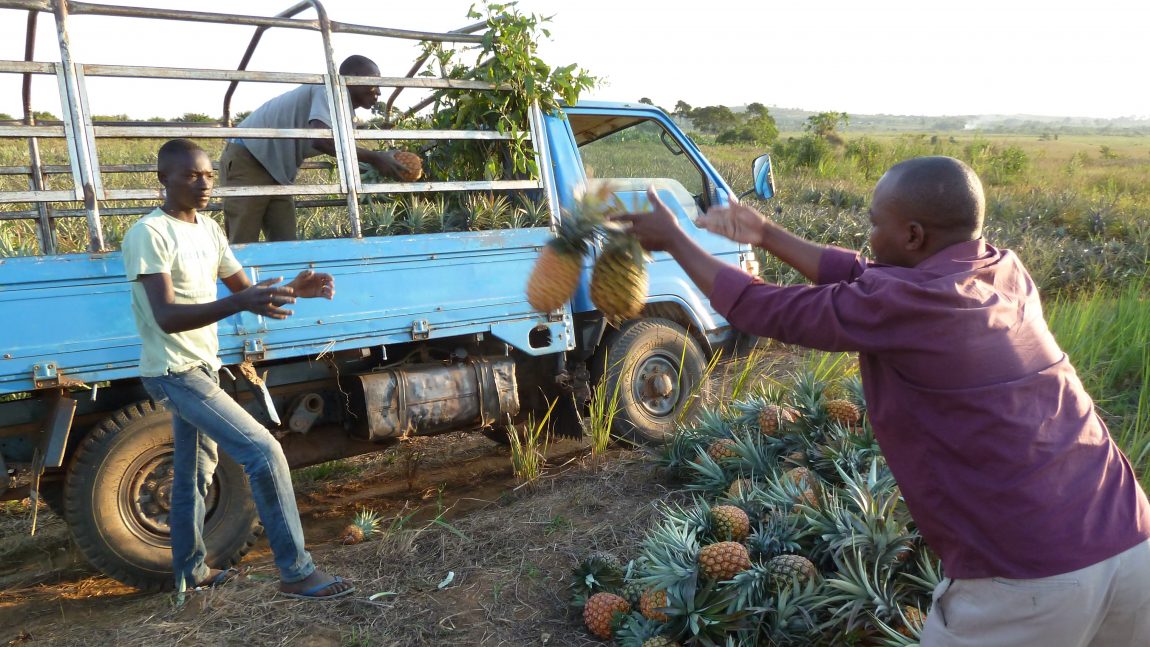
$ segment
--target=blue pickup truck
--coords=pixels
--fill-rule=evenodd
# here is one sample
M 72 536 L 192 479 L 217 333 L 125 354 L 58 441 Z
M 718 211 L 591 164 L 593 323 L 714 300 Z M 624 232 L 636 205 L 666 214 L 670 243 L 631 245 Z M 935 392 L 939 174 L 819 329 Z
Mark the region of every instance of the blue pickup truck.
M 619 387 L 618 427 L 639 442 L 657 442 L 671 432 L 712 354 L 734 342 L 734 333 L 667 254 L 653 254 L 646 308 L 635 320 L 608 323 L 590 302 L 587 286 L 594 257 L 587 259 L 583 284 L 569 304 L 554 312 L 533 312 L 524 289 L 539 251 L 589 182 L 608 181 L 625 204 L 637 210 L 646 206 L 646 186 L 653 184 L 704 248 L 733 264 L 754 270 L 752 250 L 697 229 L 692 220 L 709 207 L 730 202 L 733 190 L 665 113 L 646 104 L 584 102 L 550 115 L 535 109 L 525 129 L 535 151 L 539 177 L 477 181 L 428 181 L 400 184 L 364 184 L 354 161 L 355 139 L 498 139 L 496 132 L 354 131 L 348 107 L 339 103 L 350 79 L 337 75 L 330 45 L 324 75 L 81 64 L 64 45 L 52 60 L 0 61 L 0 73 L 56 76 L 65 113 L 60 125 L 0 124 L 0 137 L 29 142 L 29 190 L 0 193 L 0 222 L 24 219 L 35 224 L 39 244 L 32 254 L 0 258 L 0 500 L 39 496 L 64 518 L 85 558 L 108 575 L 140 588 L 159 589 L 171 583 L 166 516 L 171 478 L 170 415 L 150 401 L 138 378 L 139 341 L 134 327 L 121 257 L 102 222 L 145 213 L 157 203 L 157 187 L 115 188 L 106 180 L 114 171 L 146 171 L 146 164 L 124 169 L 100 163 L 97 142 L 134 137 L 289 137 L 300 133 L 163 124 L 107 125 L 91 120 L 84 80 L 94 76 L 325 84 L 330 92 L 338 185 L 219 188 L 215 195 L 247 195 L 288 191 L 335 200 L 350 237 L 240 245 L 234 250 L 253 282 L 310 268 L 336 277 L 336 299 L 300 301 L 295 316 L 280 322 L 244 312 L 220 322 L 221 359 L 231 369 L 223 387 L 277 434 L 293 468 L 387 448 L 406 437 L 472 429 L 496 436 L 511 423 L 558 401 L 552 421 L 561 433 L 580 434 L 580 412 L 598 379 Z M 544 220 L 490 230 L 364 235 L 365 206 L 393 197 L 468 191 L 487 196 L 516 193 L 541 204 Z M 250 547 L 260 528 L 241 468 L 223 456 L 209 497 L 205 539 L 213 566 L 232 564 Z M 340 31 L 394 36 L 395 31 L 330 21 L 319 3 L 310 1 L 272 19 L 163 10 L 132 9 L 149 18 L 250 25 L 261 31 L 293 21 L 329 39 Z M 53 232 L 64 218 L 87 219 L 88 251 L 63 254 Z M 67 140 L 70 162 L 55 172 L 39 160 L 37 142 L 45 137 Z M 54 11 L 61 42 L 68 43 L 67 13 L 58 1 L 38 3 L 0 1 L 0 10 Z M 435 88 L 435 79 L 370 77 L 379 86 Z M 445 34 L 411 33 L 421 39 L 462 40 L 479 37 L 473 29 Z M 74 12 L 122 16 L 126 9 L 76 3 Z M 769 193 L 769 162 L 755 165 L 759 194 Z M 292 14 L 309 5 L 321 19 L 303 22 Z

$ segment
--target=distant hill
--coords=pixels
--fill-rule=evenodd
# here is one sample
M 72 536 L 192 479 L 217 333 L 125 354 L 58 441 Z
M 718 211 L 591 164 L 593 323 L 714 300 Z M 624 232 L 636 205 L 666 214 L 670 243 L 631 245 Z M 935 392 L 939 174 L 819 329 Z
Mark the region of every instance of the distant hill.
M 1000 133 L 1018 132 L 1025 133 L 1057 132 L 1062 133 L 1077 133 L 1150 134 L 1150 118 L 1125 117 L 1112 119 L 1103 119 L 1033 115 L 974 115 L 928 116 L 876 114 L 849 114 L 849 124 L 841 130 L 845 132 L 892 131 L 980 131 Z M 769 112 L 775 118 L 779 131 L 794 131 L 801 130 L 807 119 L 817 112 L 798 109 L 769 106 Z M 744 111 L 745 107 L 734 107 L 735 112 Z

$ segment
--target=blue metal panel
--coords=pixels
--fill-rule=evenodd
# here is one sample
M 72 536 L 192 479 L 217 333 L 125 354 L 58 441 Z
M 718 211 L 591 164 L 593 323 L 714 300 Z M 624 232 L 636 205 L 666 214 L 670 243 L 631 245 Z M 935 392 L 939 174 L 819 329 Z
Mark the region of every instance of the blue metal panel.
M 412 341 L 412 323 L 424 319 L 430 327 L 430 339 L 490 332 L 495 324 L 524 321 L 529 328 L 548 321 L 527 304 L 523 287 L 540 248 L 552 236 L 547 228 L 354 239 L 319 240 L 235 246 L 235 253 L 254 281 L 282 275 L 287 281 L 307 267 L 336 276 L 336 298 L 332 300 L 302 299 L 292 306 L 296 315 L 282 322 L 244 313 L 219 322 L 221 357 L 226 364 L 242 361 L 245 341 L 262 340 L 268 359 L 316 355 L 320 352 Z M 0 320 L 7 323 L 0 336 L 0 394 L 32 389 L 33 366 L 51 360 L 65 377 L 88 382 L 137 376 L 139 342 L 130 308 L 129 288 L 119 253 L 0 259 Z M 570 335 L 555 336 L 555 350 L 566 348 Z

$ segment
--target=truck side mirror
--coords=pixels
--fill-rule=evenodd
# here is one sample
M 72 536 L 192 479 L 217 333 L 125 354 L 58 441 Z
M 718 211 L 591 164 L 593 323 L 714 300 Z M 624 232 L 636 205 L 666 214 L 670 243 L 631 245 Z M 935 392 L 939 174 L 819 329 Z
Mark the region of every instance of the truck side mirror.
M 775 192 L 773 171 L 771 159 L 769 154 L 764 154 L 753 160 L 752 174 L 754 187 L 738 195 L 740 199 L 754 192 L 761 198 L 765 200 L 772 198 Z
M 754 181 L 754 189 L 757 195 L 764 200 L 772 198 L 775 192 L 775 188 L 772 163 L 769 154 L 764 154 L 753 160 L 752 174 Z

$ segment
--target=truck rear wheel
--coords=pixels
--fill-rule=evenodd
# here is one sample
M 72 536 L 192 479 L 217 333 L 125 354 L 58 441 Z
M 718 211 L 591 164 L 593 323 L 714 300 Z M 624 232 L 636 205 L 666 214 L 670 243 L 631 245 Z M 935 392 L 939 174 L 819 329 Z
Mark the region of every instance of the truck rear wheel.
M 669 440 L 677 421 L 686 418 L 695 405 L 704 375 L 706 361 L 698 344 L 680 325 L 665 319 L 644 319 L 627 323 L 607 340 L 604 349 L 594 361 L 602 382 L 597 388 L 605 388 L 607 398 L 618 392 L 618 412 L 615 417 L 616 428 L 633 441 L 645 444 L 660 444 Z
M 108 576 L 141 590 L 158 591 L 174 586 L 167 516 L 172 473 L 172 439 L 171 414 L 146 401 L 122 409 L 100 423 L 81 443 L 70 467 L 65 486 L 65 517 L 78 546 L 90 563 Z M 206 499 L 204 534 L 208 565 L 214 568 L 232 567 L 251 547 L 262 529 L 241 467 L 221 452 L 211 488 Z

